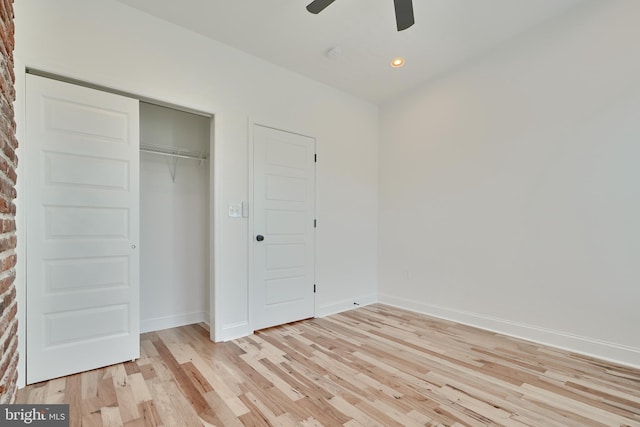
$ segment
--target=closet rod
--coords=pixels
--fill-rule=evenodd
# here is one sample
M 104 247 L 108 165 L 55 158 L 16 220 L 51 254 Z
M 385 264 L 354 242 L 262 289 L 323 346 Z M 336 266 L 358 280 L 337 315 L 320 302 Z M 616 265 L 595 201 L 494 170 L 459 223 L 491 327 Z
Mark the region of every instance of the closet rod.
M 190 159 L 199 160 L 207 160 L 207 156 L 203 154 L 199 154 L 182 151 L 176 151 L 168 149 L 142 145 L 140 147 L 140 151 L 150 153 L 168 156 L 173 157 Z

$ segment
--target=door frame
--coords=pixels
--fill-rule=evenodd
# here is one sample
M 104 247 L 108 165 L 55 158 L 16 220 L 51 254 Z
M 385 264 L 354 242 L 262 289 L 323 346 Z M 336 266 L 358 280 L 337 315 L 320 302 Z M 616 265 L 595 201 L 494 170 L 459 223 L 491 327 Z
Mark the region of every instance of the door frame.
M 260 126 L 309 138 L 314 139 L 314 152 L 317 153 L 318 149 L 318 139 L 306 133 L 287 130 L 283 127 L 269 125 L 249 119 L 247 123 L 248 147 L 248 197 L 249 211 L 247 228 L 248 232 L 247 241 L 247 251 L 248 255 L 247 264 L 247 306 L 249 333 L 255 332 L 253 317 L 253 311 L 254 277 L 253 266 L 255 257 L 253 244 L 255 235 L 254 218 L 255 218 L 253 209 L 254 203 L 254 130 L 255 126 Z M 313 273 L 315 285 L 317 282 L 317 228 L 314 227 L 314 252 L 313 263 L 314 269 Z M 314 217 L 317 218 L 317 161 L 314 164 Z M 314 310 L 313 317 L 315 318 L 318 312 L 317 305 L 317 290 L 314 294 Z

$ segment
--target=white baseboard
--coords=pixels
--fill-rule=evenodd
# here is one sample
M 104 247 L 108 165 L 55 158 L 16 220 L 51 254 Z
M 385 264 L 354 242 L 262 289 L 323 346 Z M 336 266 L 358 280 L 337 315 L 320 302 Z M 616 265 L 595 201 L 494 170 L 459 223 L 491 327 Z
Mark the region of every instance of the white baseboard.
M 324 317 L 333 314 L 372 304 L 377 302 L 377 297 L 375 293 L 346 300 L 340 301 L 320 307 L 316 311 L 315 317 Z M 220 333 L 220 337 L 216 337 L 216 342 L 224 341 L 228 341 L 239 338 L 245 337 L 254 332 L 250 330 L 248 322 L 239 322 L 237 323 L 222 326 Z
M 335 314 L 349 310 L 368 305 L 378 302 L 377 294 L 370 294 L 357 297 L 328 304 L 317 308 L 316 313 L 316 317 L 324 317 L 333 314 Z
M 249 326 L 248 322 L 244 321 L 222 326 L 221 332 L 221 336 L 219 337 L 216 336 L 216 342 L 227 341 L 248 336 L 253 332 L 249 330 Z
M 166 329 L 188 325 L 196 323 L 205 322 L 209 322 L 209 316 L 207 312 L 194 312 L 190 313 L 185 313 L 169 316 L 141 320 L 140 328 L 142 333 L 151 332 Z
M 640 368 L 640 349 L 564 332 L 534 326 L 486 316 L 478 314 L 425 303 L 417 301 L 383 294 L 378 294 L 378 302 L 427 315 L 448 320 L 526 340 L 593 357 L 636 368 Z

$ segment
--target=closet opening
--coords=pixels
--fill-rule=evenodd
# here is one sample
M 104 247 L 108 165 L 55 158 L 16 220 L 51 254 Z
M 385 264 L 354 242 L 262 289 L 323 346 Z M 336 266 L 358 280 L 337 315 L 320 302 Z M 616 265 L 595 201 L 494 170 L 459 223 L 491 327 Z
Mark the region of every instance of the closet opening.
M 24 225 L 17 232 L 21 256 L 16 268 L 24 280 L 24 292 L 18 313 L 21 329 L 18 335 L 21 354 L 29 355 L 20 368 L 28 384 L 116 363 L 139 356 L 139 333 L 210 321 L 210 294 L 213 290 L 212 233 L 212 166 L 209 161 L 213 145 L 214 121 L 213 115 L 62 77 L 27 69 L 25 81 L 25 141 L 22 153 L 20 219 Z
M 210 263 L 210 166 L 210 152 L 213 118 L 169 107 L 140 101 L 140 308 L 142 333 L 201 322 L 209 323 Z

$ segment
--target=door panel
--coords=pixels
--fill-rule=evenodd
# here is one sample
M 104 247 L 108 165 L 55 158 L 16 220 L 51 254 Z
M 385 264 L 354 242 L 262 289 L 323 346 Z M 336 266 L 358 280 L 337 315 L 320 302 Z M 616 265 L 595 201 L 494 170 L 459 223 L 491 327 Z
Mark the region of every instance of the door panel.
M 304 268 L 305 262 L 305 248 L 304 244 L 290 244 L 286 245 L 275 245 L 271 246 L 266 254 L 265 268 L 268 270 L 278 270 L 286 268 Z
M 296 211 L 274 210 L 266 210 L 265 215 L 266 224 L 265 227 L 267 233 L 274 236 L 295 235 L 304 235 L 307 227 L 308 215 L 304 212 Z
M 120 304 L 80 310 L 67 310 L 63 312 L 44 315 L 44 324 L 47 328 L 46 343 L 48 347 L 64 344 L 74 344 L 80 341 L 94 340 L 123 334 L 128 332 L 128 318 L 129 304 Z
M 81 257 L 79 258 L 67 258 L 63 260 L 43 260 L 45 287 L 45 293 L 66 292 L 76 289 L 125 288 L 129 286 L 129 257 Z
M 253 240 L 253 263 L 251 293 L 251 322 L 254 330 L 294 321 L 314 316 L 315 308 L 314 301 L 315 249 L 314 234 L 315 192 L 315 141 L 311 138 L 256 125 L 254 129 L 254 167 L 253 228 L 256 235 L 264 235 L 264 241 Z
M 128 163 L 124 161 L 66 154 L 44 153 L 45 159 L 45 182 L 51 186 L 67 186 L 104 189 L 109 188 L 116 190 L 128 190 L 129 176 Z
M 139 231 L 139 109 L 137 100 L 32 75 L 27 75 L 26 140 L 23 157 L 25 172 L 26 202 L 27 312 L 27 382 L 32 383 L 125 361 L 139 357 L 139 258 L 137 246 Z

